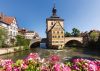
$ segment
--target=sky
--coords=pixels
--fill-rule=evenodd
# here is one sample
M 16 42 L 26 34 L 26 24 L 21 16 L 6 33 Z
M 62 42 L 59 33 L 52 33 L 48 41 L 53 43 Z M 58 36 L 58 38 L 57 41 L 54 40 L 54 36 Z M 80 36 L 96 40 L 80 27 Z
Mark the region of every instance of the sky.
M 72 28 L 76 28 L 80 30 L 82 32 L 89 31 L 94 29 L 96 30 L 100 30 L 100 0 L 0 0 L 0 12 L 1 12 L 8 16 L 12 16 L 16 18 L 18 25 L 21 28 L 25 28 L 29 30 L 32 30 L 38 33 L 42 38 L 46 37 L 46 32 L 45 34 L 46 28 L 46 18 L 50 17 L 52 14 L 52 10 L 54 3 L 55 3 L 57 11 L 57 15 L 63 19 L 64 19 L 64 27 L 65 31 L 72 32 Z

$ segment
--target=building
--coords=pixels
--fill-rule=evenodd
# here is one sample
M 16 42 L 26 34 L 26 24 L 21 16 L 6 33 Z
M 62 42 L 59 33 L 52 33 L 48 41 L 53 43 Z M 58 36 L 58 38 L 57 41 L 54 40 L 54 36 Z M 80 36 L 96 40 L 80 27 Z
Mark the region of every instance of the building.
M 18 30 L 18 35 L 24 36 L 25 38 L 25 33 L 28 31 L 24 28 L 21 29 L 20 27 Z
M 33 39 L 36 33 L 33 31 L 27 31 L 25 34 L 25 39 L 31 39 L 29 40 Z
M 3 28 L 7 29 L 8 28 L 8 24 L 4 22 L 0 21 L 0 27 Z
M 5 27 L 3 28 L 7 29 L 8 33 L 8 40 L 9 38 L 8 42 L 10 42 L 10 39 L 15 39 L 15 37 L 18 33 L 18 28 L 16 20 L 16 18 L 14 17 L 7 16 L 2 13 L 0 13 L 0 26 Z
M 18 31 L 18 35 L 20 35 L 24 37 L 26 38 L 24 39 L 31 39 L 29 40 L 39 37 L 39 36 L 36 32 L 32 31 L 28 31 L 27 29 L 23 28 L 24 29 L 19 29 Z
M 47 45 L 49 48 L 53 48 L 56 49 L 54 48 L 62 49 L 64 46 L 64 19 L 62 19 L 59 17 L 58 17 L 56 13 L 57 11 L 55 7 L 55 5 L 52 10 L 52 16 L 46 19 L 46 27 L 47 41 Z

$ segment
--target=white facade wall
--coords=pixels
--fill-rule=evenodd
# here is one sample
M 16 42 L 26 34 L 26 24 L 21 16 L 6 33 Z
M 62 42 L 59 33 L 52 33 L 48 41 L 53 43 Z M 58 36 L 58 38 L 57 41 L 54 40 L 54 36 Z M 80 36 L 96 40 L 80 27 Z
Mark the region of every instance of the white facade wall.
M 18 28 L 15 18 L 12 23 L 8 26 L 8 31 L 9 33 L 8 34 L 10 38 L 15 38 L 16 35 L 17 37 L 18 32 Z
M 25 39 L 33 39 L 34 35 L 35 37 L 35 32 L 28 32 L 26 33 L 25 34 Z
M 7 29 L 8 27 L 8 25 L 2 22 L 0 22 L 0 26 L 1 26 Z

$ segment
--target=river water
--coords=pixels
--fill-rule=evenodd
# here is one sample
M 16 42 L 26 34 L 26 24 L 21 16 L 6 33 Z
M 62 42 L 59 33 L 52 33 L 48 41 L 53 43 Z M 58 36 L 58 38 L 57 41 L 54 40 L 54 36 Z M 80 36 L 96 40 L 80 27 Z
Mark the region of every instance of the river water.
M 49 55 L 56 54 L 57 55 L 63 60 L 73 57 L 77 57 L 75 56 L 80 57 L 86 57 L 91 58 L 89 57 L 93 58 L 100 59 L 100 56 L 96 56 L 85 54 L 81 52 L 73 51 L 72 49 L 68 48 L 67 48 L 63 50 L 57 50 L 49 49 L 37 48 L 33 48 L 33 49 L 22 51 L 14 53 L 12 53 L 4 55 L 0 55 L 0 58 L 5 59 L 13 59 L 11 60 L 15 61 L 19 59 L 24 59 L 31 53 L 38 53 L 39 54 L 41 58 L 45 58 L 51 56 Z

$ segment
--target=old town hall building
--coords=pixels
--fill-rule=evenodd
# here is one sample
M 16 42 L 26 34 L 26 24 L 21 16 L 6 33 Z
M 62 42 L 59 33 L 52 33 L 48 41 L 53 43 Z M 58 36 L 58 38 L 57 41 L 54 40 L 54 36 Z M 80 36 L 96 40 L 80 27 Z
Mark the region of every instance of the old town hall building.
M 47 41 L 47 46 L 50 48 L 57 49 L 55 48 L 62 49 L 64 46 L 64 19 L 62 19 L 59 17 L 58 17 L 56 13 L 57 13 L 57 11 L 55 7 L 55 5 L 52 10 L 52 16 L 46 19 L 46 27 Z

